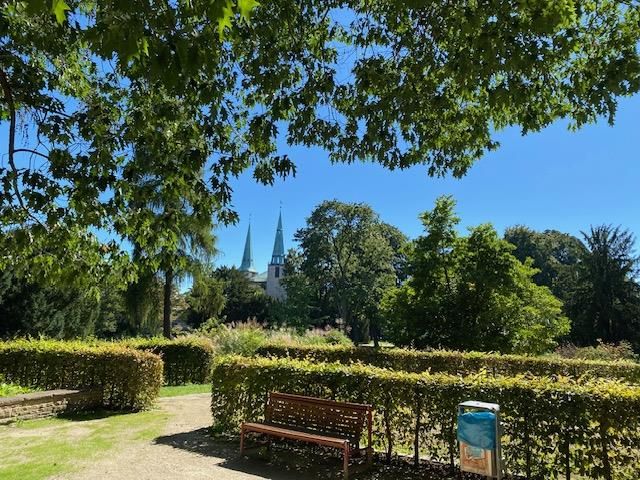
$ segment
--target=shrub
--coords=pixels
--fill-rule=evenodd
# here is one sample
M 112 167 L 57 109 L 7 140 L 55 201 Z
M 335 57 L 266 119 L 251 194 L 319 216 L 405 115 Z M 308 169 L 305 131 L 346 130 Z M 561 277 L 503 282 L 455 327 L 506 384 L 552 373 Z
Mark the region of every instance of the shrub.
M 240 323 L 234 327 L 222 325 L 217 329 L 212 337 L 217 353 L 227 354 L 253 355 L 262 344 L 266 343 L 268 336 L 267 331 L 258 324 L 254 322 Z
M 5 383 L 4 379 L 0 375 L 0 397 L 7 397 L 31 392 L 32 390 L 28 388 L 12 384 Z
M 592 377 L 599 377 L 623 380 L 640 385 L 640 364 L 626 361 L 611 362 L 543 357 L 492 354 L 477 352 L 461 352 L 440 350 L 424 351 L 394 348 L 377 349 L 368 347 L 320 346 L 294 346 L 271 343 L 260 347 L 256 353 L 262 356 L 285 357 L 297 359 L 311 359 L 323 362 L 336 362 L 347 364 L 358 362 L 375 366 L 410 372 L 422 372 L 459 374 L 463 375 L 485 371 L 495 375 L 515 376 L 521 374 L 529 374 L 537 376 L 546 376 L 561 375 L 573 378 Z
M 640 388 L 615 381 L 578 382 L 562 377 L 553 378 L 493 377 L 481 374 L 467 377 L 439 374 L 398 372 L 364 365 L 329 364 L 283 359 L 224 357 L 218 361 L 214 369 L 212 395 L 212 410 L 215 429 L 219 432 L 237 432 L 240 421 L 254 421 L 262 418 L 268 392 L 277 391 L 372 404 L 376 410 L 374 420 L 374 438 L 377 449 L 383 449 L 389 459 L 395 453 L 412 451 L 415 445 L 420 456 L 453 465 L 457 450 L 455 432 L 457 403 L 471 399 L 500 403 L 502 412 L 504 432 L 503 440 L 505 464 L 510 474 L 524 475 L 528 478 L 554 478 L 572 471 L 588 478 L 636 479 L 640 466 L 638 451 L 640 444 Z
M 209 339 L 197 337 L 184 337 L 172 340 L 162 338 L 142 339 L 132 339 L 121 342 L 125 345 L 136 349 L 150 352 L 160 356 L 164 363 L 164 383 L 168 385 L 182 385 L 190 383 L 198 384 L 209 383 L 214 356 L 213 344 Z
M 353 346 L 353 342 L 345 334 L 339 330 L 331 328 L 326 329 L 316 328 L 305 332 L 301 334 L 298 331 L 290 329 L 283 329 L 274 331 L 270 336 L 268 340 L 269 343 L 286 344 L 291 346 L 312 345 L 332 345 Z
M 586 360 L 618 361 L 622 360 L 637 361 L 638 357 L 633 350 L 632 345 L 628 342 L 622 341 L 618 344 L 610 344 L 602 342 L 602 340 L 598 340 L 597 346 L 579 347 L 572 344 L 566 344 L 556 349 L 555 354 L 564 358 L 574 358 Z
M 273 330 L 264 328 L 261 324 L 253 321 L 231 325 L 220 324 L 215 319 L 204 323 L 199 332 L 207 336 L 213 342 L 216 353 L 223 354 L 236 354 L 248 356 L 252 355 L 267 343 L 287 344 L 291 346 L 310 345 L 353 345 L 350 339 L 340 331 L 333 329 L 313 329 L 301 334 L 293 329 L 281 329 Z
M 16 340 L 7 342 L 0 342 L 0 375 L 4 376 L 8 382 L 43 390 L 66 388 L 71 389 L 96 389 L 101 392 L 103 407 L 117 410 L 140 409 L 149 407 L 157 396 L 162 382 L 163 365 L 161 359 L 152 353 L 136 350 L 115 344 L 90 345 L 77 341 L 69 342 L 46 340 Z

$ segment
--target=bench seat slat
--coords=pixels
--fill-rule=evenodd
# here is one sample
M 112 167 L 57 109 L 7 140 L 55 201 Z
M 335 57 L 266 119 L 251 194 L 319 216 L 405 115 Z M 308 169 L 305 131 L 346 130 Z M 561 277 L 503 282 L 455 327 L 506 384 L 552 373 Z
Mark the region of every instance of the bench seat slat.
M 258 423 L 246 423 L 242 425 L 245 432 L 263 433 L 283 438 L 319 444 L 330 447 L 341 448 L 348 443 L 348 439 L 345 439 L 312 433 L 304 432 L 276 426 Z

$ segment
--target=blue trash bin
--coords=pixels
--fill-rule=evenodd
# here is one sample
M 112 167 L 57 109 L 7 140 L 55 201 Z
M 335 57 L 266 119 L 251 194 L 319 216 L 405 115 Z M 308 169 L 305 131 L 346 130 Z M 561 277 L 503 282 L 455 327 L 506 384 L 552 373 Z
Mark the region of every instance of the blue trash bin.
M 496 414 L 488 411 L 472 411 L 458 414 L 458 441 L 462 442 L 470 446 L 487 450 L 495 450 L 496 446 Z

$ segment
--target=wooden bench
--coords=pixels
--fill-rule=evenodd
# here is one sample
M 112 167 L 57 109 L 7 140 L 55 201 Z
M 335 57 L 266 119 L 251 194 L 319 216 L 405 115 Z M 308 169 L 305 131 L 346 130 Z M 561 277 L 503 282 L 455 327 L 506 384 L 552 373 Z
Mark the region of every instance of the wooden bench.
M 371 464 L 372 454 L 372 406 L 368 405 L 333 401 L 310 397 L 280 393 L 270 393 L 265 411 L 265 421 L 261 423 L 242 423 L 241 430 L 240 450 L 242 455 L 245 449 L 245 434 L 250 433 L 264 434 L 270 438 L 285 439 L 310 443 L 343 450 L 344 479 L 348 479 L 349 469 L 349 461 L 353 452 L 361 454 L 360 442 L 366 422 L 367 428 L 367 444 L 366 448 L 367 464 Z

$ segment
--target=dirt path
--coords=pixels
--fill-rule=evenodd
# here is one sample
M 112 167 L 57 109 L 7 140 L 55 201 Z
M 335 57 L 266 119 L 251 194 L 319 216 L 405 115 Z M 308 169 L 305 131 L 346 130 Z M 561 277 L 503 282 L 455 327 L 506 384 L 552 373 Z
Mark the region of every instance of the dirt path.
M 241 460 L 238 456 L 236 443 L 217 442 L 211 439 L 206 430 L 211 425 L 210 402 L 210 394 L 196 394 L 159 399 L 159 408 L 170 415 L 162 436 L 150 442 L 139 442 L 126 445 L 109 455 L 74 473 L 55 478 L 55 480 L 140 480 L 171 479 L 198 480 L 202 479 L 229 480 L 248 480 L 265 479 L 292 480 L 300 476 L 275 470 L 266 462 L 259 460 Z

